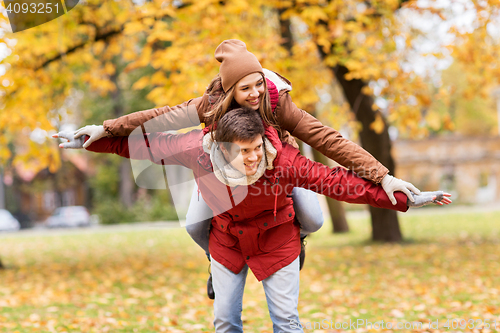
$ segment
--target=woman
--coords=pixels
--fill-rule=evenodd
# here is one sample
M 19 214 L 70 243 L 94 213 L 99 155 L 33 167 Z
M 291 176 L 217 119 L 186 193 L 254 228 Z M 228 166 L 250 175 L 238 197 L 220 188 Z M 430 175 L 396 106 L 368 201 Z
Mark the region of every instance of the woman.
M 413 197 L 409 191 L 419 194 L 419 190 L 411 184 L 388 175 L 388 170 L 371 155 L 359 146 L 341 136 L 339 132 L 322 124 L 311 115 L 295 106 L 288 93 L 292 88 L 289 81 L 273 72 L 263 69 L 256 57 L 246 49 L 245 43 L 233 39 L 224 41 L 215 50 L 215 58 L 221 63 L 219 75 L 211 82 L 203 96 L 174 107 L 166 107 L 137 112 L 112 120 L 106 120 L 102 126 L 87 126 L 80 129 L 75 133 L 75 140 L 85 134 L 91 136 L 84 145 L 85 149 L 94 141 L 106 136 L 126 136 L 139 126 L 144 126 L 147 132 L 171 130 L 194 126 L 204 123 L 208 126 L 215 124 L 229 110 L 239 107 L 245 107 L 259 112 L 264 122 L 277 130 L 281 140 L 297 146 L 293 135 L 335 161 L 376 184 L 381 184 L 393 204 L 397 204 L 393 194 L 396 190 L 404 192 L 413 203 Z M 318 230 L 324 222 L 315 193 L 307 190 L 296 188 L 292 193 L 296 215 L 301 225 L 301 240 L 310 233 Z M 186 218 L 186 229 L 191 236 L 205 251 L 209 257 L 208 242 L 210 222 L 210 210 L 195 188 Z

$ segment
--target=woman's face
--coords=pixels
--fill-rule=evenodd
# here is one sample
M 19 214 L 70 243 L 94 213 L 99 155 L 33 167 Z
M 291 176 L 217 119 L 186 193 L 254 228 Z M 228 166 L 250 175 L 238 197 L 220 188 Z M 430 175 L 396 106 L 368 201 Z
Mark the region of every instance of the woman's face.
M 247 107 L 254 110 L 258 110 L 260 104 L 260 100 L 265 92 L 264 79 L 260 73 L 253 73 L 246 76 L 236 83 L 235 87 L 234 98 L 237 103 L 242 107 Z

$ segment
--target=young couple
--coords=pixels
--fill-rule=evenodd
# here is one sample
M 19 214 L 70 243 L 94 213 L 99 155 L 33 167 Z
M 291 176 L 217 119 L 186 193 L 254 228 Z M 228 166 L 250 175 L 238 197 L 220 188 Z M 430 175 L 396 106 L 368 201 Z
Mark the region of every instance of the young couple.
M 322 218 L 315 195 L 307 189 L 347 202 L 368 204 L 377 207 L 406 211 L 409 205 L 419 206 L 432 202 L 442 205 L 450 203 L 449 194 L 440 192 L 413 194 L 420 192 L 412 185 L 388 175 L 388 170 L 359 146 L 341 137 L 339 133 L 327 127 L 292 103 L 288 94 L 290 83 L 273 72 L 264 71 L 255 56 L 248 52 L 244 43 L 237 40 L 226 40 L 218 47 L 215 54 L 221 64 L 219 76 L 213 80 L 203 97 L 191 100 L 176 107 L 147 110 L 104 122 L 104 126 L 87 126 L 71 135 L 60 133 L 59 137 L 66 138 L 71 142 L 60 144 L 64 148 L 77 148 L 83 146 L 91 151 L 113 153 L 129 158 L 150 159 L 157 163 L 183 165 L 193 170 L 198 185 L 187 216 L 187 230 L 212 259 L 213 286 L 215 291 L 214 311 L 215 317 L 214 324 L 217 332 L 242 332 L 241 307 L 245 280 L 248 267 L 263 284 L 275 332 L 302 332 L 290 323 L 299 322 L 297 309 L 299 286 L 299 254 L 301 250 L 300 238 L 322 227 Z M 297 137 L 358 174 L 341 168 L 330 168 L 301 156 L 289 134 Z M 155 133 L 126 137 L 137 127 L 160 115 L 156 130 L 149 127 L 147 132 L 162 131 L 205 123 L 207 128 L 179 135 Z M 198 212 L 209 208 L 213 213 L 213 218 L 200 220 Z M 197 200 L 197 190 L 203 197 Z

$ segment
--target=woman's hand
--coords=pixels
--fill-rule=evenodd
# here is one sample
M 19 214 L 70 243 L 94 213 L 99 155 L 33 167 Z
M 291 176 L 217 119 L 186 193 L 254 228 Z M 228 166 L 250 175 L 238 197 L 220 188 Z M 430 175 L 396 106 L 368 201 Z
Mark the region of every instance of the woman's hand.
M 407 205 L 410 207 L 421 207 L 431 203 L 434 203 L 440 205 L 449 204 L 453 202 L 448 198 L 451 197 L 451 194 L 441 191 L 434 191 L 432 192 L 422 192 L 418 195 L 411 193 L 415 200 L 413 202 L 407 201 Z
M 65 139 L 69 142 L 64 142 L 59 145 L 60 148 L 71 149 L 82 149 L 84 144 L 85 136 L 82 136 L 77 139 L 74 138 L 75 133 L 72 131 L 63 131 L 56 134 L 52 135 L 53 138 L 60 138 Z
M 83 144 L 83 148 L 87 148 L 91 143 L 102 138 L 106 136 L 106 133 L 103 126 L 101 125 L 88 125 L 77 130 L 74 134 L 74 139 L 77 139 L 84 135 L 88 135 L 89 139 Z
M 393 205 L 397 205 L 397 201 L 394 196 L 394 191 L 400 191 L 406 194 L 409 200 L 413 203 L 415 200 L 412 194 L 412 192 L 416 194 L 420 194 L 420 190 L 416 188 L 413 184 L 394 177 L 387 174 L 381 181 L 381 185 L 388 196 Z

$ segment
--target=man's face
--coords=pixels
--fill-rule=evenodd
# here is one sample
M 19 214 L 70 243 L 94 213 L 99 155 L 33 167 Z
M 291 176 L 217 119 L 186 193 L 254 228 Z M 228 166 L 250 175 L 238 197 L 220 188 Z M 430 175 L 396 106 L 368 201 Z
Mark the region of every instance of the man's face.
M 262 99 L 265 92 L 264 79 L 260 73 L 253 73 L 246 76 L 236 83 L 235 87 L 234 100 L 242 107 L 247 107 L 253 110 L 257 110 L 260 104 L 260 100 Z
M 255 174 L 260 163 L 263 157 L 263 140 L 260 134 L 250 141 L 241 141 L 239 140 L 235 141 L 230 145 L 230 149 L 226 150 L 224 146 L 222 146 L 222 150 L 227 161 L 230 162 L 233 167 L 242 173 L 247 176 L 251 176 Z

